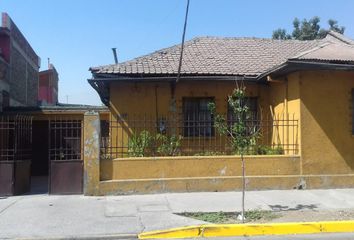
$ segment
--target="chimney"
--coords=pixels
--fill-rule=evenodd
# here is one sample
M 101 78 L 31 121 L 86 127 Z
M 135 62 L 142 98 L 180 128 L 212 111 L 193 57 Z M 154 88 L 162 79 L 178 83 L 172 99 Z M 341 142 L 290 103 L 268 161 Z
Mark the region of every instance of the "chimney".
M 117 55 L 116 48 L 112 48 L 114 58 L 115 64 L 118 64 L 118 60 Z

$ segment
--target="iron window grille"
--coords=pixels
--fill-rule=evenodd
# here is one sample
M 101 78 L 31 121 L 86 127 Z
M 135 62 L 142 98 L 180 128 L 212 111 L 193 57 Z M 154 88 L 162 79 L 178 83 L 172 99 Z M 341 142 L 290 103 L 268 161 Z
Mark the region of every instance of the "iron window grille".
M 186 137 L 197 137 L 201 136 L 206 137 L 211 137 L 215 135 L 213 124 L 214 119 L 212 114 L 208 108 L 208 104 L 211 102 L 214 102 L 214 98 L 210 97 L 204 98 L 183 98 L 183 129 L 184 127 L 183 136 Z

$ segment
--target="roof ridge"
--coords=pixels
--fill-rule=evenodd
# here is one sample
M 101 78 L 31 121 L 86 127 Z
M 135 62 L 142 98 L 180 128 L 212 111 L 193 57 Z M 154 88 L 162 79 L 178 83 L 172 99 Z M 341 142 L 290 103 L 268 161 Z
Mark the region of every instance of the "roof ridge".
M 299 58 L 305 55 L 315 51 L 324 47 L 331 44 L 335 44 L 331 42 L 324 42 L 324 43 L 313 48 L 302 52 L 292 57 L 288 58 L 289 59 L 294 59 Z
M 328 35 L 329 35 L 338 40 L 345 43 L 350 45 L 354 45 L 354 40 L 346 36 L 345 35 L 335 31 L 331 30 L 327 33 L 327 34 L 326 38 L 324 39 L 326 39 Z
M 230 40 L 263 40 L 279 42 L 307 42 L 305 43 L 312 42 L 319 42 L 323 40 L 323 39 L 304 40 L 292 39 L 276 39 L 261 37 L 239 37 L 221 36 L 213 36 L 207 35 L 205 36 L 199 36 L 195 37 L 192 39 L 190 40 L 197 39 L 211 39 Z

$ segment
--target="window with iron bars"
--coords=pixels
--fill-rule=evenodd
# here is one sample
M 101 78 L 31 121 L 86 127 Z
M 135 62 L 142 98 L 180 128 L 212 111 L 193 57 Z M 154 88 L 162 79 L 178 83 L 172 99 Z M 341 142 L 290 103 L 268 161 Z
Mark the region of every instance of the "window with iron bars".
M 211 112 L 209 111 L 208 106 L 209 102 L 214 102 L 214 97 L 184 97 L 183 100 L 183 133 L 184 137 L 212 137 L 215 133 L 213 125 L 213 117 Z

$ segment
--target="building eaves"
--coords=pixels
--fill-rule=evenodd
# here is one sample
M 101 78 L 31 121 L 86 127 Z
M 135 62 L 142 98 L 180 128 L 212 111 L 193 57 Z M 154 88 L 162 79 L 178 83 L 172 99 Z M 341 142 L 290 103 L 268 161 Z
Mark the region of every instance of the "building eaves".
M 323 44 L 308 51 L 306 51 L 294 57 L 290 58 L 289 59 L 289 60 L 293 60 L 316 61 L 328 62 L 349 63 L 353 63 L 354 61 L 354 45 L 342 44 L 336 43 L 332 43 L 328 42 Z

